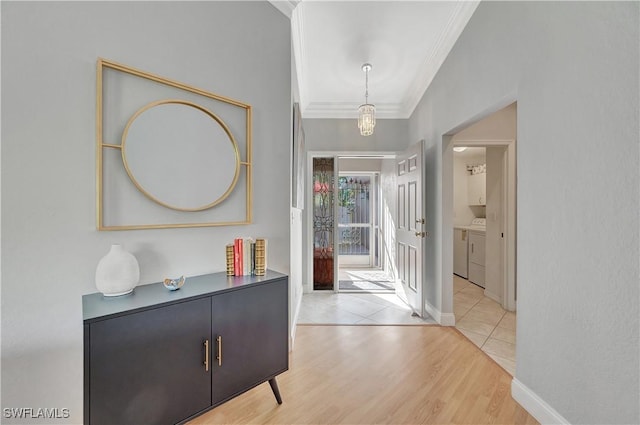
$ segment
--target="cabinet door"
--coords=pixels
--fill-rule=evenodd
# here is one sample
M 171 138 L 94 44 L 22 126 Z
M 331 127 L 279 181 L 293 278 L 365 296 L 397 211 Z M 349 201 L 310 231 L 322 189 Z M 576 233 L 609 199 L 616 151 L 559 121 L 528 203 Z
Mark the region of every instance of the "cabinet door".
M 212 385 L 212 398 L 214 406 L 267 380 L 288 369 L 288 286 L 286 278 L 269 283 L 257 285 L 218 295 L 213 296 L 212 315 L 214 350 L 212 357 L 213 368 Z M 221 344 L 216 343 L 219 336 Z M 217 359 L 220 351 L 221 358 Z
M 478 285 L 483 288 L 485 288 L 485 267 L 474 263 L 469 263 L 469 269 L 468 280 Z
M 467 242 L 468 238 L 468 234 L 467 230 L 459 229 L 454 229 L 454 263 L 453 272 L 458 275 L 464 278 L 467 278 L 468 262 L 468 246 Z
M 483 266 L 485 265 L 485 236 L 477 233 L 469 232 L 469 262 L 477 264 Z
M 211 405 L 211 372 L 206 371 L 204 363 L 205 355 L 204 341 L 210 338 L 211 327 L 211 298 L 204 298 L 89 324 L 89 367 L 90 375 L 89 394 L 90 424 L 169 424 L 181 421 Z

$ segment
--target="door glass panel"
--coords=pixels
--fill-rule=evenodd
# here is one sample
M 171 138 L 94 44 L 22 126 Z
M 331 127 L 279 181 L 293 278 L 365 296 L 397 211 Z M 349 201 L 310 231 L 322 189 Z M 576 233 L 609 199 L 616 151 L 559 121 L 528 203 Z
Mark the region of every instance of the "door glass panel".
M 334 240 L 334 217 L 333 213 L 334 199 L 334 158 L 313 158 L 313 222 L 314 244 L 313 277 L 313 286 L 315 290 L 332 290 L 334 285 L 334 256 L 333 252 Z

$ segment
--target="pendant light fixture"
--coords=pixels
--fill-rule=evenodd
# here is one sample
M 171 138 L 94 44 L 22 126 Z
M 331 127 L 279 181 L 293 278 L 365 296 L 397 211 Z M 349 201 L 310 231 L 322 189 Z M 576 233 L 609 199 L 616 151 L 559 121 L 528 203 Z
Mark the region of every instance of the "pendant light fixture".
M 372 69 L 372 65 L 368 63 L 362 64 L 362 69 L 365 73 L 365 103 L 359 106 L 358 111 L 359 111 L 358 124 L 361 136 L 368 136 L 373 134 L 375 123 L 375 106 L 368 103 L 368 72 Z

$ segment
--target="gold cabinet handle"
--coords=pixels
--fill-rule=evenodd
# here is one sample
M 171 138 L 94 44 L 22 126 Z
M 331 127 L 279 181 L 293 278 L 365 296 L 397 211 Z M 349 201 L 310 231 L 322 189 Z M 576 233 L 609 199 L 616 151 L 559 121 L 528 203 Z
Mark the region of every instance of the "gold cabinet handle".
M 205 371 L 209 372 L 209 341 L 207 338 L 204 342 L 205 352 L 205 360 L 204 358 Z
M 222 338 L 221 336 L 217 336 L 217 354 L 218 366 L 221 366 L 222 364 Z

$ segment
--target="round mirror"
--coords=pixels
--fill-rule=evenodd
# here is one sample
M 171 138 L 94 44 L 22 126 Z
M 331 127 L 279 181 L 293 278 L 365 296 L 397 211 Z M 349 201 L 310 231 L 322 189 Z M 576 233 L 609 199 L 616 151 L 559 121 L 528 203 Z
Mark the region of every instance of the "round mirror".
M 201 211 L 212 207 L 221 202 L 231 193 L 239 177 L 240 159 L 237 145 L 227 126 L 214 114 L 202 107 L 187 101 L 177 100 L 165 100 L 148 104 L 135 113 L 129 121 L 123 133 L 121 146 L 123 162 L 128 175 L 139 190 L 152 200 L 166 207 L 182 211 Z

